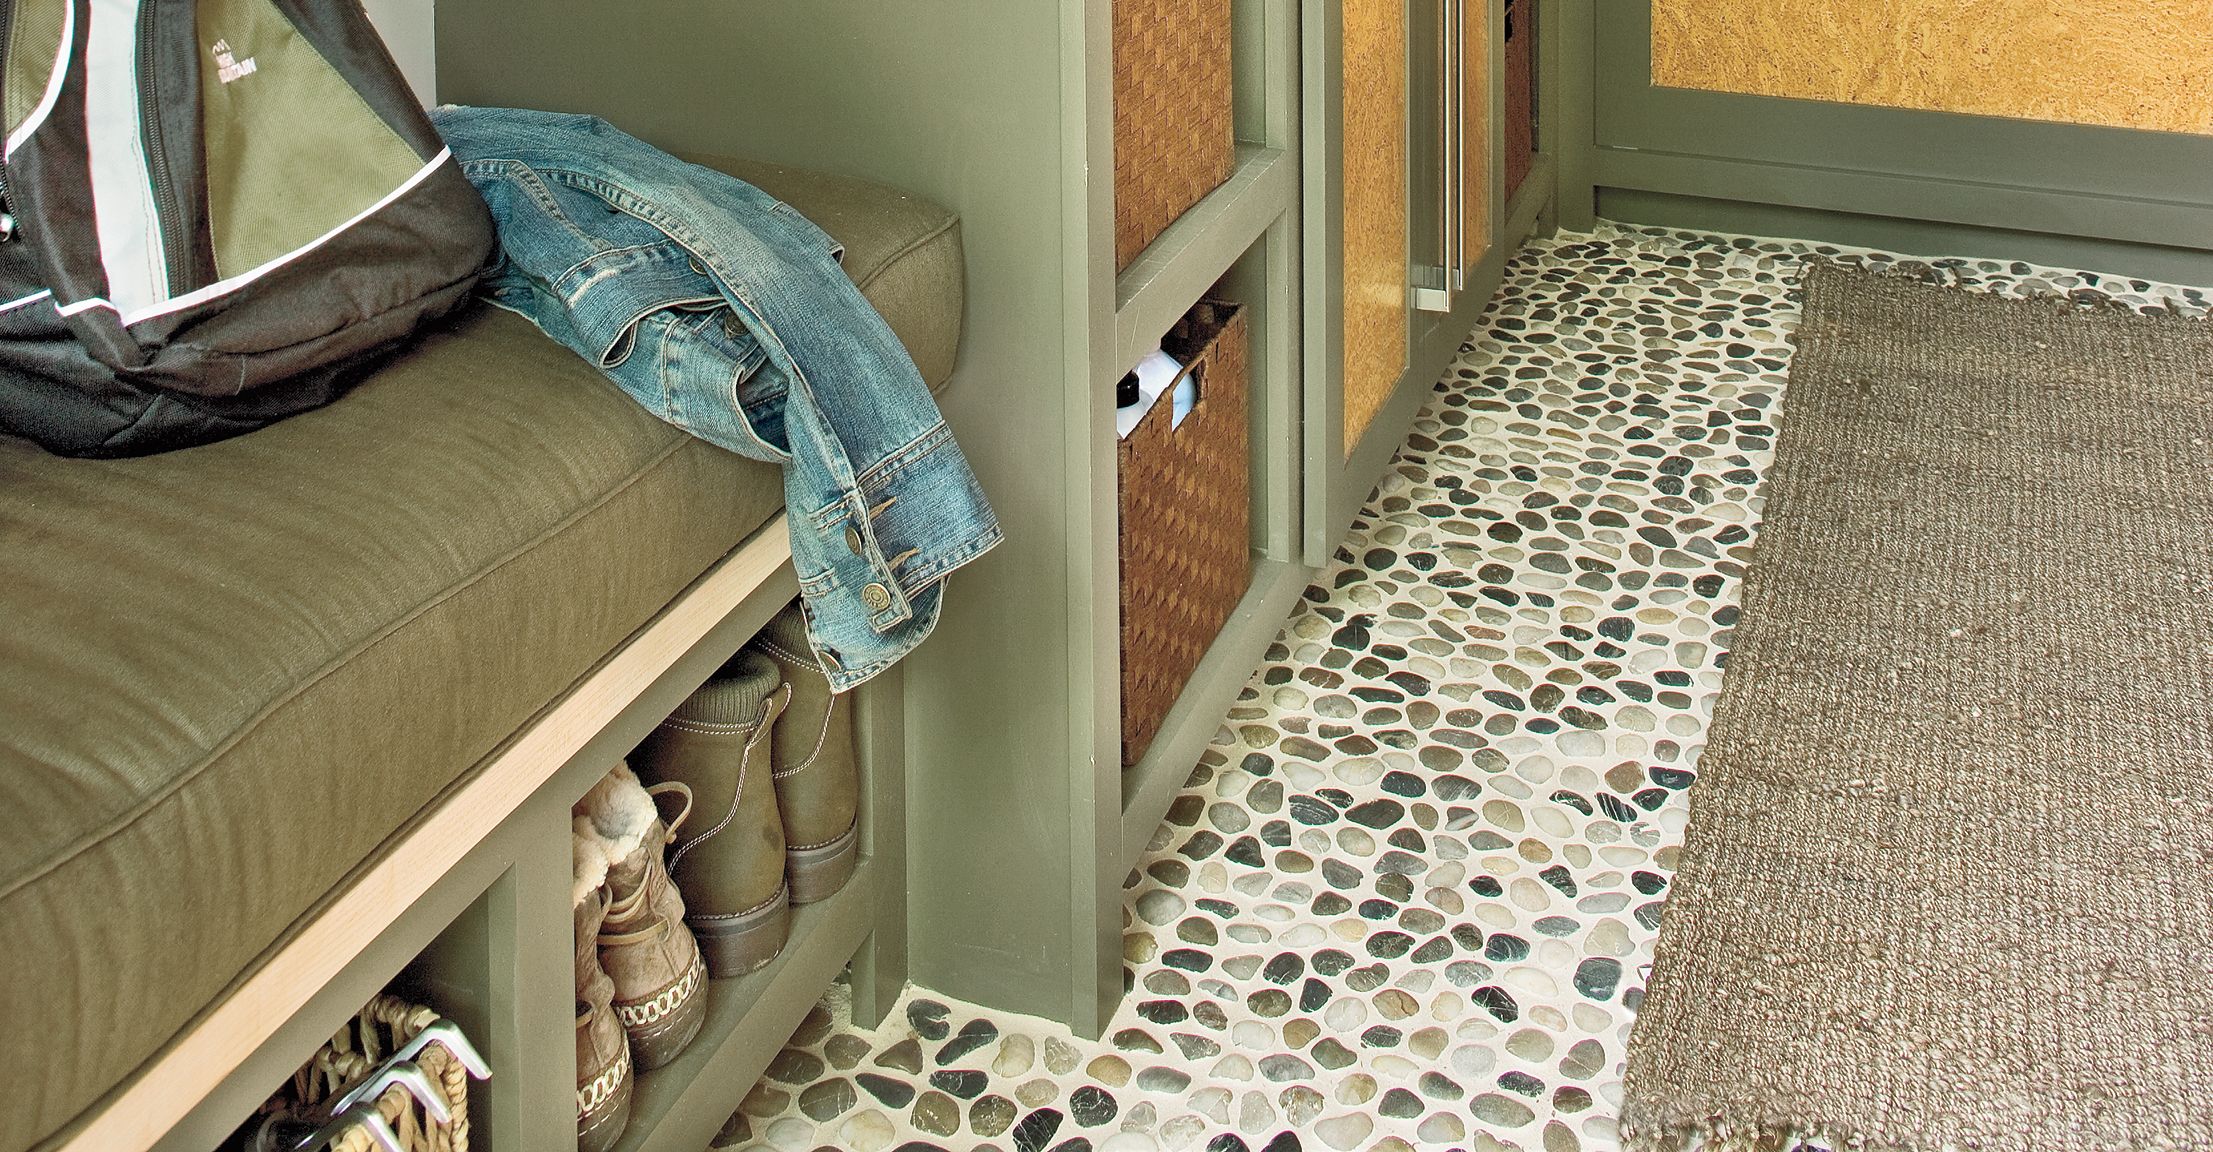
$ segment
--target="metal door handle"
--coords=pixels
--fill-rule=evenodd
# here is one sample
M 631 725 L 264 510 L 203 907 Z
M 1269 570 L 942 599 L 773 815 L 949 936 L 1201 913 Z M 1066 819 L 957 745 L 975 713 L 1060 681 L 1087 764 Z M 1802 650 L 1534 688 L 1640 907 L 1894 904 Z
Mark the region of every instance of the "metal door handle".
M 1449 186 L 1447 276 L 1448 290 L 1455 299 L 1463 288 L 1467 240 L 1465 223 L 1466 219 L 1467 77 L 1467 6 L 1472 0 L 1446 0 L 1450 19 L 1448 40 L 1451 59 L 1447 83 L 1451 147 L 1448 154 L 1446 178 Z
M 1464 250 L 1464 191 L 1461 177 L 1464 166 L 1464 61 L 1465 57 L 1464 0 L 1438 0 L 1437 103 L 1438 114 L 1437 145 L 1440 225 L 1434 270 L 1425 270 L 1413 295 L 1416 308 L 1429 312 L 1451 312 L 1464 281 L 1459 259 Z

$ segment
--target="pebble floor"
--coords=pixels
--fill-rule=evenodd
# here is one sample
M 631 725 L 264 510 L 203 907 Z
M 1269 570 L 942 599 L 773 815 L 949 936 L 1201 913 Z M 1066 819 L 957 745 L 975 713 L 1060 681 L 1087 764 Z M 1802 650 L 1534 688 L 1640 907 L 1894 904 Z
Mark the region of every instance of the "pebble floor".
M 1056 1024 L 947 1003 L 912 988 L 878 1031 L 852 1030 L 839 991 L 815 1010 L 735 1115 L 716 1146 L 797 1152 L 945 1149 L 957 1152 L 1572 1150 L 1614 1148 L 1625 1043 L 1637 1009 L 1758 522 L 1798 315 L 1792 283 L 1808 255 L 1862 262 L 1987 291 L 2152 310 L 2207 311 L 2205 291 L 1993 261 L 1917 260 L 1790 242 L 1609 226 L 1528 246 L 1345 541 L 1270 649 L 1156 837 L 1127 891 L 1125 951 L 1135 986 L 1102 1041 L 1080 1041 Z

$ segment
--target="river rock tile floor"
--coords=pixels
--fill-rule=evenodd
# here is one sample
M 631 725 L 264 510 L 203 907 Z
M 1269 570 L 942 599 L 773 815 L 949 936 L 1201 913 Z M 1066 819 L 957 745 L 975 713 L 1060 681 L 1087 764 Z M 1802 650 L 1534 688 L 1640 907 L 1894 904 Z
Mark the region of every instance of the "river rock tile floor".
M 1805 257 L 1821 254 L 1984 290 L 2150 310 L 2207 311 L 2205 291 L 1993 261 L 1919 261 L 1807 244 L 1608 226 L 1529 245 L 1336 556 L 1271 647 L 1129 883 L 1125 944 L 1134 989 L 1102 1042 L 1078 1041 L 1058 1025 L 945 1003 L 912 989 L 879 1031 L 852 1030 L 838 992 L 816 1009 L 734 1116 L 717 1146 L 795 1151 L 893 1148 L 1049 1152 L 1505 1149 L 1551 1152 L 1615 1148 L 1621 1067 L 1721 676 L 1779 417 L 1797 312 L 1792 283 Z

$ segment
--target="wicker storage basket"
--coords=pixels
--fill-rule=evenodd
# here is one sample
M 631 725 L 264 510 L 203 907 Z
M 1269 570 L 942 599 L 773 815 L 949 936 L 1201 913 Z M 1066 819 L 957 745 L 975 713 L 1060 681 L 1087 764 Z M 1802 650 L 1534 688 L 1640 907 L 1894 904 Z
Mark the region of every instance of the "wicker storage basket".
M 1251 578 L 1247 323 L 1239 306 L 1207 300 L 1196 307 L 1165 338 L 1163 347 L 1195 377 L 1200 398 L 1180 427 L 1172 427 L 1172 401 L 1164 395 L 1119 446 L 1122 745 L 1125 766 L 1141 760 L 1196 668 L 1247 591 Z
M 1112 0 L 1113 42 L 1114 183 L 1117 269 L 1122 269 L 1189 208 L 1230 177 L 1234 163 L 1230 0 Z
M 378 995 L 293 1075 L 292 1081 L 262 1106 L 261 1114 L 303 1114 L 352 1087 L 380 1065 L 385 1058 L 439 1018 L 439 1013 L 389 995 Z M 415 1060 L 442 1091 L 451 1113 L 451 1121 L 439 1124 L 423 1114 L 403 1087 L 387 1088 L 375 1103 L 409 1152 L 468 1152 L 470 1141 L 466 1068 L 440 1043 L 432 1042 Z M 375 1144 L 365 1132 L 354 1129 L 329 1145 L 333 1152 L 371 1152 Z

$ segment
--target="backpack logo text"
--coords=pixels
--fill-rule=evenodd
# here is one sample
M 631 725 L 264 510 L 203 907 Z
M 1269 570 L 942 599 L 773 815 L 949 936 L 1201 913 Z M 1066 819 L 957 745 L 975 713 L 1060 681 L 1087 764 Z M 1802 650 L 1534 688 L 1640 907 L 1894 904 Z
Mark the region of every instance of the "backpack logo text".
M 235 60 L 232 50 L 225 39 L 220 39 L 210 48 L 218 66 L 218 78 L 222 84 L 227 85 L 245 76 L 254 74 L 257 70 L 256 59 L 251 56 L 242 61 Z

